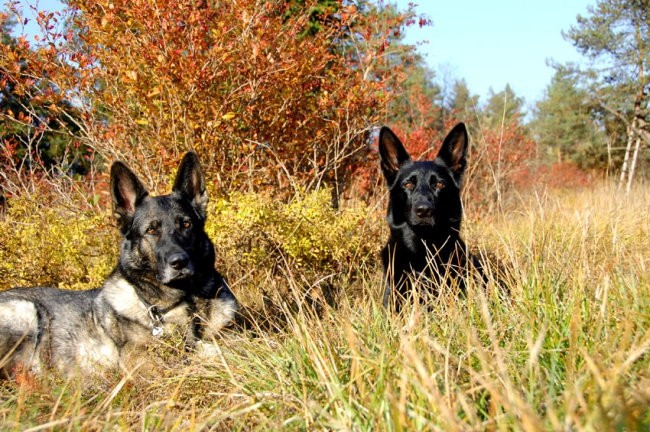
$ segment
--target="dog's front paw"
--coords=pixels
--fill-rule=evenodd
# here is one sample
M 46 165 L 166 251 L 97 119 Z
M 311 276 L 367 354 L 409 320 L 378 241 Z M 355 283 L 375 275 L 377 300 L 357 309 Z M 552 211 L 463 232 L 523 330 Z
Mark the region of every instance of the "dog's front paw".
M 208 358 L 212 358 L 221 355 L 221 351 L 220 347 L 216 344 L 202 341 L 198 341 L 196 344 L 195 349 L 197 353 L 200 357 Z

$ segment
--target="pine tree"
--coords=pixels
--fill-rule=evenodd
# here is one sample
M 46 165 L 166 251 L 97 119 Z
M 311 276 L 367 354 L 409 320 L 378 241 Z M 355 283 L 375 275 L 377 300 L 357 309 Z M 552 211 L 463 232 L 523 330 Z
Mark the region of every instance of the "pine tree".
M 488 127 L 494 128 L 498 128 L 501 124 L 506 123 L 512 120 L 522 120 L 526 114 L 523 110 L 524 104 L 524 99 L 516 95 L 510 85 L 506 84 L 505 89 L 495 94 L 491 88 L 490 90 L 488 100 L 483 110 L 484 121 Z
M 449 111 L 453 113 L 461 119 L 466 122 L 472 123 L 476 120 L 479 100 L 479 96 L 471 93 L 465 79 L 460 79 L 455 81 L 452 90 L 451 99 L 448 107 Z
M 602 122 L 599 113 L 598 106 L 591 103 L 588 92 L 579 86 L 577 77 L 568 70 L 558 66 L 555 74 L 546 89 L 543 99 L 537 102 L 534 113 L 534 118 L 531 124 L 536 139 L 543 153 L 550 159 L 560 161 L 571 160 L 583 168 L 606 168 L 608 161 L 608 157 L 604 143 L 605 126 Z
M 574 68 L 574 74 L 586 82 L 586 89 L 593 102 L 597 103 L 607 115 L 615 118 L 623 124 L 626 130 L 625 150 L 621 172 L 621 185 L 626 181 L 628 190 L 632 181 L 642 145 L 646 147 L 650 144 L 650 125 L 648 125 L 648 92 L 650 88 L 650 80 L 647 72 L 650 59 L 650 6 L 647 0 L 599 0 L 594 7 L 588 7 L 588 16 L 578 16 L 576 25 L 563 35 L 584 55 L 589 59 L 590 66 L 585 68 Z

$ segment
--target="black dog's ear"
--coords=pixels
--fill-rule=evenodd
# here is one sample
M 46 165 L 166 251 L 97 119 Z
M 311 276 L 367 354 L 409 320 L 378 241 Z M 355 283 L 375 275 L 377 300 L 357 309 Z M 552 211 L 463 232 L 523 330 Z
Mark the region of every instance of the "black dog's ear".
M 119 223 L 123 226 L 126 221 L 134 215 L 136 206 L 142 199 L 148 195 L 147 191 L 135 174 L 122 162 L 117 161 L 112 164 L 110 172 L 110 187 L 114 213 Z
M 196 152 L 190 150 L 183 158 L 179 166 L 172 191 L 178 193 L 190 200 L 200 216 L 205 220 L 207 213 L 208 196 L 207 196 L 205 179 L 201 169 L 198 156 Z
M 440 158 L 451 171 L 457 183 L 460 185 L 466 166 L 466 160 L 468 145 L 468 135 L 466 127 L 463 123 L 458 123 L 447 135 L 436 158 Z
M 389 185 L 393 183 L 396 175 L 402 165 L 406 162 L 412 160 L 401 142 L 393 132 L 387 127 L 385 126 L 381 128 L 379 136 L 379 151 L 382 171 Z

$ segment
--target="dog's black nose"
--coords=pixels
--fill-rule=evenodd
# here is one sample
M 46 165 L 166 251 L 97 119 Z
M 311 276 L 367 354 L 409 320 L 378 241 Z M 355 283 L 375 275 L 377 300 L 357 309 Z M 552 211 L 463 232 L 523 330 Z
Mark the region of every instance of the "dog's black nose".
M 169 264 L 172 268 L 176 270 L 180 270 L 185 268 L 187 267 L 189 262 L 189 258 L 186 254 L 182 253 L 178 253 L 169 257 Z
M 415 206 L 414 211 L 417 216 L 423 218 L 431 217 L 433 214 L 433 208 L 431 205 L 427 203 L 428 204 L 419 204 Z

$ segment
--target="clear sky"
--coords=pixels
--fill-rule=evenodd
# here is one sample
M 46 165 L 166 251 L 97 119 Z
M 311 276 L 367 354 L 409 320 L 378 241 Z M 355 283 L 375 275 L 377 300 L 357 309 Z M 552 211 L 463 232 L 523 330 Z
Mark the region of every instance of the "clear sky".
M 479 102 L 485 102 L 490 88 L 498 93 L 509 83 L 515 94 L 524 98 L 528 107 L 541 98 L 554 73 L 554 69 L 546 65 L 547 58 L 562 63 L 581 60 L 581 56 L 569 42 L 564 40 L 561 34 L 575 24 L 577 14 L 587 15 L 587 6 L 596 4 L 595 0 L 422 0 L 398 0 L 397 5 L 403 10 L 410 2 L 417 5 L 416 11 L 424 14 L 434 22 L 432 26 L 421 28 L 414 26 L 407 30 L 405 42 L 410 44 L 425 41 L 419 48 L 427 63 L 437 74 L 439 80 L 464 78 L 471 92 L 480 96 Z

